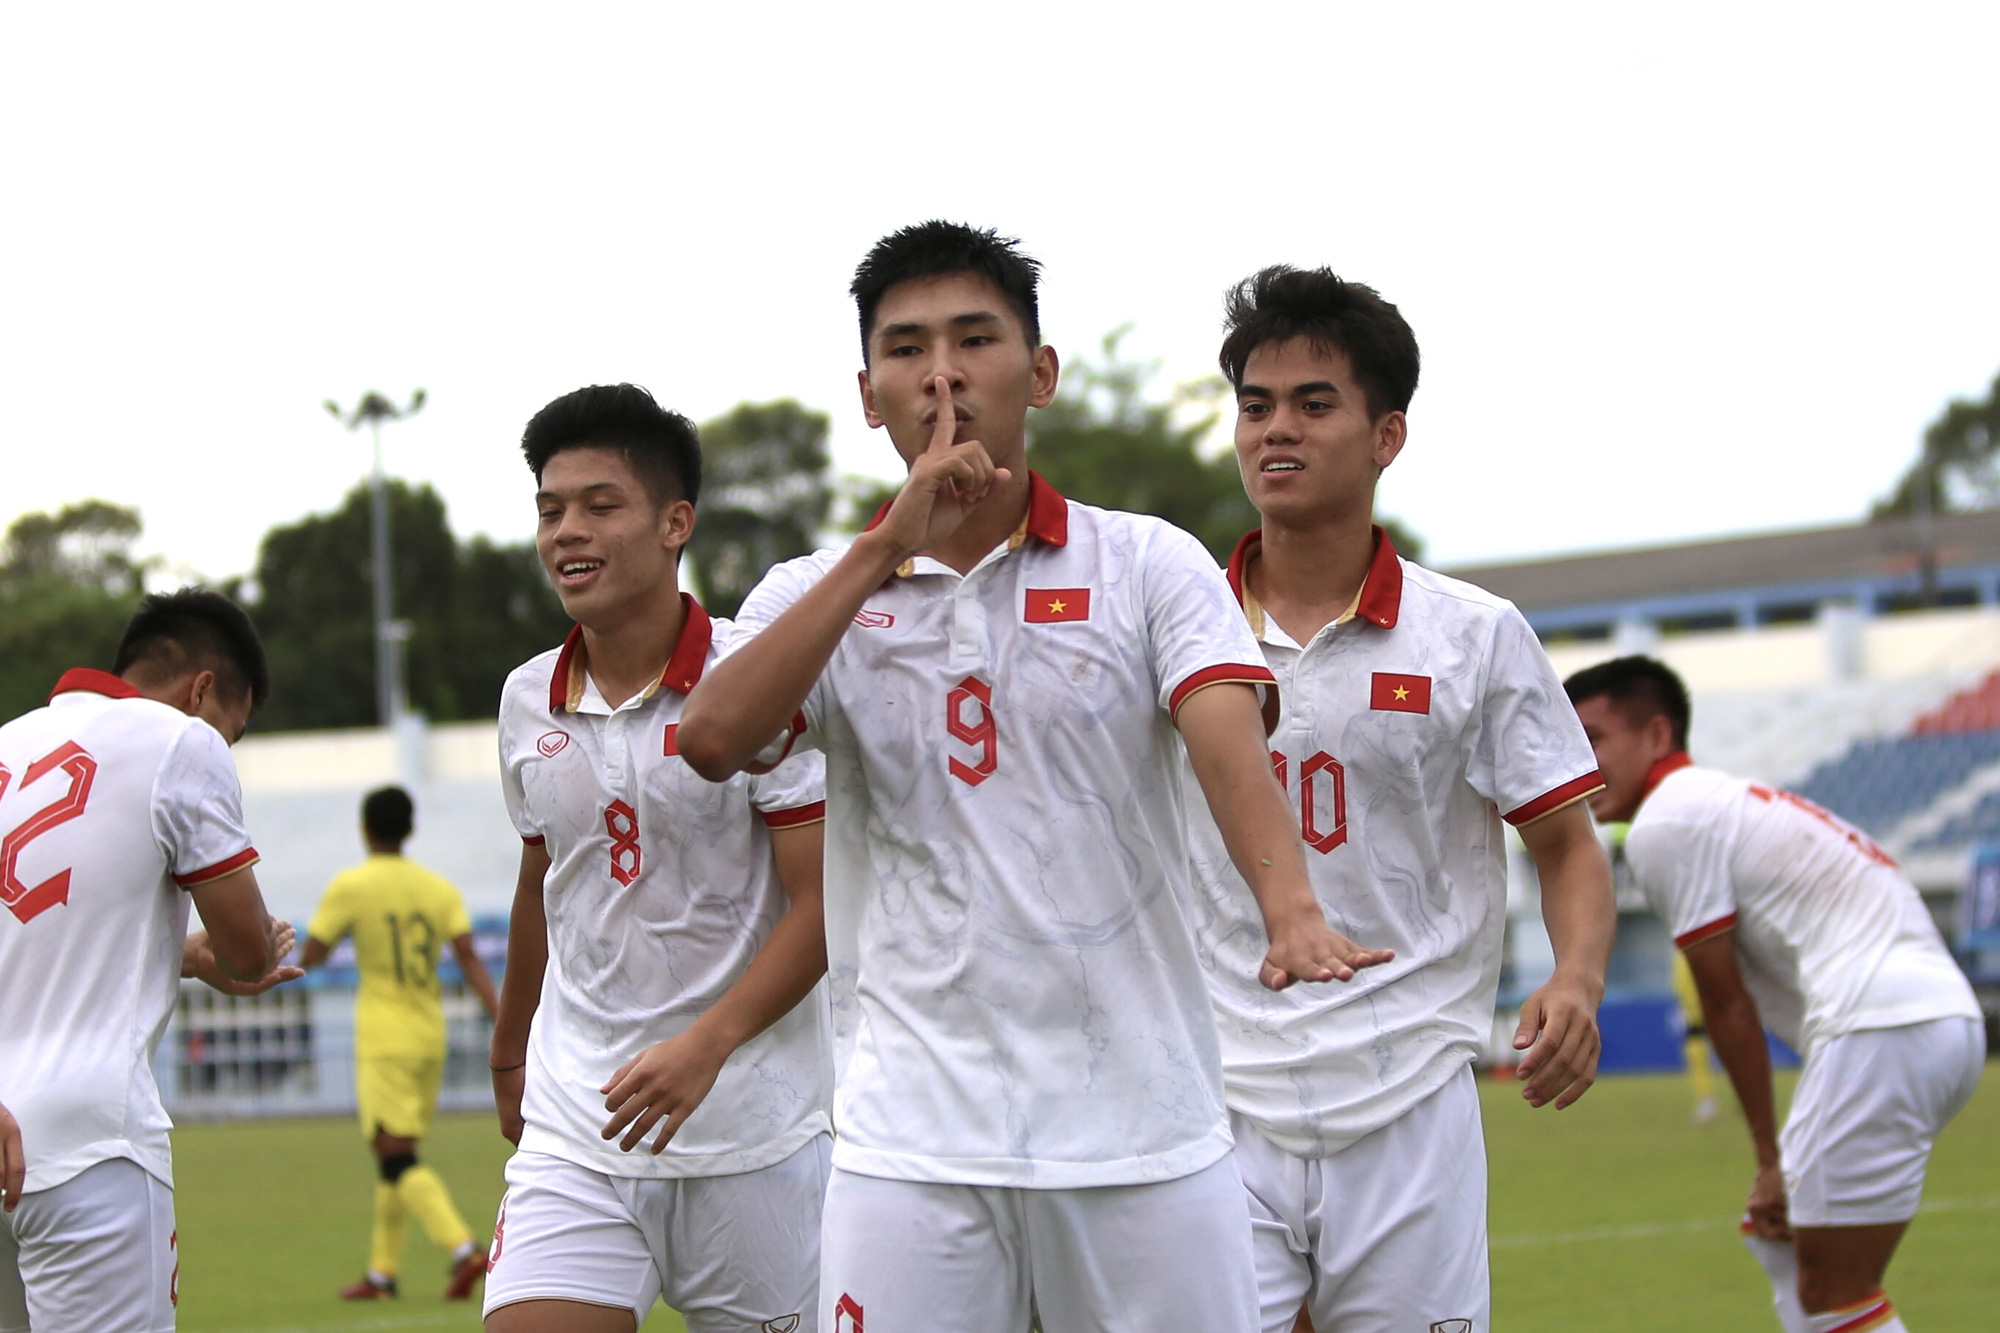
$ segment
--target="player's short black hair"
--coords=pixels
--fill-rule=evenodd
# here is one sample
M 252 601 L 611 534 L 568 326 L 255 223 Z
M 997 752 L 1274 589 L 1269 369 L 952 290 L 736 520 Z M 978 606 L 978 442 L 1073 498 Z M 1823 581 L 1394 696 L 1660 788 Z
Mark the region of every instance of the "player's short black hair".
M 689 419 L 660 405 L 646 389 L 629 383 L 587 386 L 553 400 L 533 416 L 522 433 L 521 450 L 539 485 L 549 459 L 566 449 L 605 448 L 622 454 L 656 508 L 680 498 L 697 504 L 701 482 L 702 462 L 698 431 Z
M 265 703 L 270 693 L 269 666 L 257 632 L 247 613 L 224 594 L 202 587 L 189 586 L 170 593 L 145 595 L 125 629 L 114 660 L 113 673 L 123 676 L 136 667 L 155 676 L 175 677 L 198 670 L 214 671 L 220 691 L 234 701 L 249 695 L 253 713 Z
M 1219 354 L 1220 367 L 1232 386 L 1240 389 L 1249 356 L 1260 346 L 1304 337 L 1315 350 L 1344 352 L 1364 393 L 1371 420 L 1393 411 L 1407 411 L 1420 377 L 1420 351 L 1412 330 L 1397 308 L 1366 285 L 1341 279 L 1327 267 L 1305 270 L 1282 264 L 1266 267 L 1232 287 L 1225 298 L 1225 337 Z
M 900 282 L 969 272 L 988 281 L 1000 291 L 1023 326 L 1030 348 L 1040 344 L 1037 292 L 1041 263 L 1022 251 L 1018 239 L 1002 237 L 996 231 L 940 220 L 931 220 L 900 229 L 878 241 L 857 268 L 849 290 L 857 305 L 864 360 L 867 364 L 875 313 L 885 293 Z
M 1666 664 L 1646 655 L 1632 655 L 1609 660 L 1576 672 L 1565 680 L 1565 690 L 1573 705 L 1606 695 L 1634 726 L 1642 726 L 1655 717 L 1665 715 L 1671 724 L 1673 744 L 1677 750 L 1685 750 L 1691 718 L 1691 707 L 1688 692 L 1680 677 Z
M 408 839 L 414 827 L 414 803 L 408 792 L 399 786 L 391 785 L 369 792 L 362 802 L 362 819 L 364 831 L 373 841 L 399 845 Z

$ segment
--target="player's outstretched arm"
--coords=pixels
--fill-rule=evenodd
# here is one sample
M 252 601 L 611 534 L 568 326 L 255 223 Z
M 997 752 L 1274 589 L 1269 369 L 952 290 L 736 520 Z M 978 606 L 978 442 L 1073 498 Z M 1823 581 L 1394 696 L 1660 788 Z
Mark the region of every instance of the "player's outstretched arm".
M 17 1121 L 4 1105 L 0 1103 L 0 1210 L 11 1214 L 18 1204 L 25 1181 L 25 1160 L 22 1134 Z
M 206 943 L 218 974 L 229 981 L 256 982 L 268 975 L 283 957 L 276 949 L 281 927 L 268 913 L 252 869 L 248 866 L 191 888 L 189 892 L 206 933 Z
M 1330 928 L 1309 883 L 1295 821 L 1271 768 L 1258 701 L 1253 687 L 1229 681 L 1202 688 L 1182 701 L 1175 719 L 1184 739 L 1189 759 L 1233 862 L 1256 896 L 1270 943 L 1259 981 L 1274 991 L 1299 981 L 1351 980 L 1357 970 L 1393 960 L 1393 951 L 1363 948 Z
M 1702 1013 L 1711 1044 L 1722 1063 L 1745 1115 L 1755 1154 L 1756 1172 L 1746 1209 L 1756 1234 L 1768 1240 L 1789 1240 L 1791 1235 L 1779 1158 L 1778 1135 L 1768 1049 L 1761 1017 L 1740 973 L 1732 928 L 1691 944 L 1683 950 L 1700 997 Z
M 498 994 L 490 973 L 477 953 L 473 934 L 467 933 L 455 937 L 450 944 L 467 984 L 473 989 L 490 1018 L 497 1018 L 499 1006 Z
M 785 732 L 867 598 L 912 554 L 929 548 L 955 532 L 969 510 L 1010 474 L 996 467 L 979 441 L 952 442 L 957 425 L 947 379 L 938 377 L 940 408 L 929 449 L 917 458 L 883 521 L 861 535 L 829 572 L 757 636 L 708 669 L 687 700 L 677 734 L 680 755 L 699 775 L 716 782 L 755 766 L 757 755 Z
M 497 1109 L 502 1135 L 518 1145 L 524 1127 L 521 1111 L 529 1035 L 538 1005 L 547 963 L 547 931 L 543 887 L 551 860 L 542 844 L 523 844 L 509 927 L 508 949 L 489 1055 Z
M 282 960 L 289 955 L 296 941 L 296 933 L 289 922 L 272 919 L 273 955 L 280 962 L 261 977 L 253 981 L 239 981 L 226 976 L 218 969 L 206 929 L 191 932 L 184 942 L 181 977 L 197 979 L 224 994 L 243 996 L 260 994 L 288 981 L 299 979 L 305 975 L 303 967 L 284 964 Z
M 1518 1065 L 1524 1096 L 1535 1108 L 1553 1102 L 1558 1111 L 1574 1103 L 1594 1082 L 1602 1044 L 1596 1017 L 1616 927 L 1616 911 L 1608 862 L 1583 804 L 1577 801 L 1520 829 L 1540 879 L 1543 917 L 1554 948 L 1556 967 L 1549 981 L 1525 999 L 1513 1043 L 1516 1050 L 1527 1052 Z
M 770 833 L 778 877 L 789 899 L 789 907 L 736 983 L 685 1031 L 644 1051 L 621 1067 L 602 1088 L 611 1117 L 601 1133 L 607 1141 L 623 1133 L 620 1149 L 631 1152 L 656 1125 L 665 1124 L 651 1146 L 659 1154 L 713 1086 L 724 1062 L 734 1051 L 789 1012 L 811 991 L 826 969 L 822 881 L 824 824 L 818 822 Z

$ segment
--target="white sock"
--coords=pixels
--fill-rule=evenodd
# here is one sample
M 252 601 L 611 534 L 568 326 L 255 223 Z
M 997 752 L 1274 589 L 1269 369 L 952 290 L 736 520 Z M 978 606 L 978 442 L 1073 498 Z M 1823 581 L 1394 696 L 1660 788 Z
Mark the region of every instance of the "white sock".
M 1747 1230 L 1742 1237 L 1745 1246 L 1765 1271 L 1773 1290 L 1776 1315 L 1784 1333 L 1814 1333 L 1799 1300 L 1797 1262 L 1794 1247 L 1790 1242 L 1766 1240 Z
M 459 1245 L 453 1252 L 451 1258 L 454 1263 L 464 1260 L 474 1252 L 476 1245 L 472 1238 L 468 1238 Z
M 1806 1316 L 1805 1328 L 1810 1333 L 1907 1333 L 1907 1329 L 1884 1294 L 1878 1292 L 1862 1301 L 1838 1310 Z

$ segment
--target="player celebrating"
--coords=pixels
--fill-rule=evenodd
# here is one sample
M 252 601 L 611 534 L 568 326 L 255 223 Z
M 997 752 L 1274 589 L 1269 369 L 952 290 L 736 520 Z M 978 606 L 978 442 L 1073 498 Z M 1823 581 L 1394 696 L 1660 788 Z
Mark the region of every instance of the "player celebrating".
M 1372 516 L 1379 474 L 1401 453 L 1420 360 L 1414 336 L 1394 305 L 1328 271 L 1273 266 L 1231 290 L 1221 362 L 1239 404 L 1234 444 L 1245 487 L 1263 522 L 1238 544 L 1227 574 L 1286 703 L 1269 759 L 1296 805 L 1292 840 L 1303 849 L 1320 906 L 1343 933 L 1394 947 L 1397 959 L 1347 987 L 1271 994 L 1242 975 L 1258 956 L 1256 908 L 1214 826 L 1196 820 L 1197 930 L 1219 1017 L 1232 1128 L 1250 1200 L 1265 1330 L 1288 1330 L 1303 1302 L 1319 1330 L 1382 1330 L 1489 1324 L 1484 1148 L 1471 1063 L 1486 1048 L 1497 990 L 1507 895 L 1503 820 L 1518 829 L 1537 865 L 1557 969 L 1524 1003 L 1515 1039 L 1529 1103 L 1568 1106 L 1592 1083 L 1600 1044 L 1595 1019 L 1615 923 L 1608 866 L 1581 801 L 1599 785 L 1587 742 L 1530 627 L 1508 602 L 1400 559 Z
M 838 1333 L 931 1330 L 944 1311 L 956 1329 L 1018 1333 L 1036 1309 L 1045 1328 L 1250 1328 L 1255 1313 L 1247 1234 L 1222 1103 L 1215 1032 L 1180 904 L 1185 862 L 1175 726 L 1261 903 L 1270 942 L 1248 966 L 1273 986 L 1343 977 L 1385 958 L 1331 932 L 1311 898 L 1290 821 L 1264 755 L 1258 689 L 1270 680 L 1215 568 L 1191 537 L 1157 520 L 1070 503 L 1024 467 L 1025 414 L 1055 394 L 1058 358 L 1038 338 L 1035 262 L 993 233 L 935 221 L 884 238 L 863 261 L 853 282 L 863 341 L 862 404 L 870 425 L 887 428 L 910 477 L 854 545 L 777 566 L 745 603 L 740 627 L 754 629 L 693 693 L 681 732 L 683 751 L 701 773 L 724 779 L 796 734 L 827 755 L 830 804 L 827 927 L 839 1131 L 823 1229 L 822 1306 Z
M 1565 684 L 1595 748 L 1606 786 L 1592 803 L 1604 821 L 1631 820 L 1625 848 L 1634 876 L 1687 959 L 1712 1043 L 1744 1108 L 1757 1167 L 1747 1206 L 1746 1241 L 1771 1279 L 1780 1322 L 1789 1333 L 1905 1329 L 1881 1289 L 1886 1268 L 1918 1205 L 1931 1144 L 1976 1088 L 1985 1055 L 1980 1009 L 1914 887 L 1868 837 L 1797 796 L 1693 765 L 1685 746 L 1691 710 L 1684 685 L 1668 666 L 1647 657 L 1621 657 L 1575 673 Z M 1805 1063 L 1782 1134 L 1776 1127 L 1765 1027 L 1799 1050 Z
M 662 1294 L 694 1330 L 816 1330 L 818 1227 L 828 1151 L 824 1002 L 813 990 L 826 965 L 820 909 L 823 773 L 816 755 L 787 761 L 768 774 L 712 786 L 679 759 L 676 738 L 684 702 L 730 630 L 678 589 L 677 558 L 693 529 L 702 462 L 693 425 L 632 385 L 588 387 L 553 401 L 528 423 L 521 447 L 538 481 L 538 555 L 576 626 L 564 644 L 515 670 L 502 693 L 500 740 L 505 800 L 524 842 L 492 1061 L 503 1130 L 515 1141 L 485 1299 L 489 1333 L 630 1333 Z
M 343 937 L 352 934 L 360 980 L 355 1019 L 356 1091 L 362 1129 L 377 1159 L 379 1175 L 369 1266 L 363 1279 L 339 1291 L 344 1299 L 378 1299 L 395 1295 L 407 1218 L 414 1213 L 434 1244 L 452 1257 L 445 1299 L 465 1299 L 484 1273 L 486 1260 L 440 1177 L 417 1161 L 417 1148 L 434 1115 L 446 1055 L 446 1032 L 437 967 L 441 944 L 448 940 L 465 978 L 489 1014 L 497 1013 L 497 998 L 490 975 L 473 947 L 471 924 L 457 890 L 442 878 L 403 857 L 401 848 L 413 830 L 413 801 L 403 788 L 391 786 L 367 794 L 362 805 L 363 834 L 370 860 L 333 879 L 310 923 L 302 963 L 307 970 L 321 965 Z
M 269 691 L 264 654 L 245 612 L 217 593 L 193 588 L 144 598 L 125 631 L 111 673 L 77 668 L 62 676 L 48 705 L 0 726 L 0 1012 L 0 1182 L 7 1213 L 0 1225 L 0 1329 L 150 1333 L 174 1326 L 178 1274 L 167 1117 L 151 1063 L 176 1002 L 178 976 L 196 976 L 229 993 L 252 994 L 300 973 L 275 964 L 290 947 L 291 931 L 268 915 L 252 869 L 257 857 L 243 826 L 239 782 L 228 751 Z M 207 930 L 187 934 L 190 899 Z

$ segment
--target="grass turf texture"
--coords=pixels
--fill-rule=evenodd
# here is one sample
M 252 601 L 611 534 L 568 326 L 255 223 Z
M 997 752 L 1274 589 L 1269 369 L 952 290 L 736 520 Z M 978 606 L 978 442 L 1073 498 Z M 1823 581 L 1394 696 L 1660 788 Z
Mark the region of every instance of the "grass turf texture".
M 1735 1221 L 1751 1179 L 1747 1136 L 1729 1110 L 1709 1125 L 1693 1125 L 1685 1080 L 1662 1076 L 1607 1079 L 1566 1112 L 1530 1111 L 1512 1083 L 1482 1084 L 1489 1147 L 1496 1331 L 1674 1333 L 1687 1329 L 1774 1333 L 1767 1283 L 1737 1239 Z M 352 1120 L 193 1125 L 175 1133 L 182 1331 L 189 1333 L 318 1333 L 480 1328 L 477 1300 L 448 1308 L 440 1299 L 447 1264 L 411 1222 L 399 1302 L 342 1304 L 332 1293 L 364 1268 L 375 1172 Z M 1932 1160 L 1924 1212 L 1913 1225 L 1890 1272 L 1889 1293 L 1915 1330 L 1932 1333 L 1988 1328 L 2000 1299 L 2000 1268 L 1990 1258 L 2000 1235 L 2000 1067 L 1992 1067 L 1977 1097 L 1945 1133 Z M 442 1174 L 474 1229 L 489 1235 L 508 1148 L 484 1117 L 444 1117 L 424 1144 L 422 1158 Z M 680 1320 L 657 1308 L 644 1333 L 680 1331 Z

